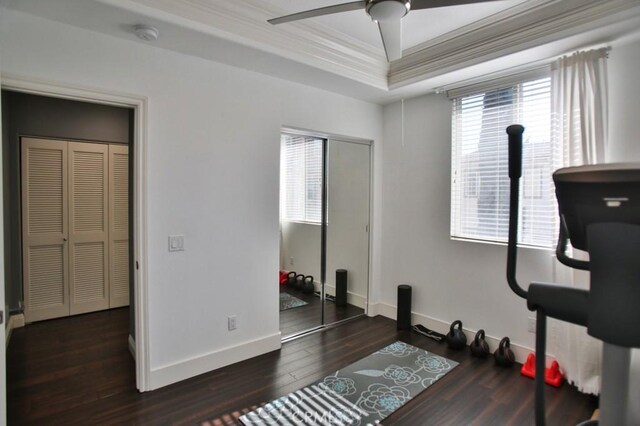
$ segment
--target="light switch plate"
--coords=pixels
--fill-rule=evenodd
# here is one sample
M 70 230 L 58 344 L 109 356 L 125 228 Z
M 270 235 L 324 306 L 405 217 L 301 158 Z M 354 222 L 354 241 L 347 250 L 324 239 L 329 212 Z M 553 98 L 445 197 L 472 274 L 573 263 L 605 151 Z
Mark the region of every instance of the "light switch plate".
M 185 239 L 184 235 L 170 235 L 168 240 L 169 242 L 169 247 L 168 247 L 170 252 L 180 251 L 184 251 L 184 239 Z

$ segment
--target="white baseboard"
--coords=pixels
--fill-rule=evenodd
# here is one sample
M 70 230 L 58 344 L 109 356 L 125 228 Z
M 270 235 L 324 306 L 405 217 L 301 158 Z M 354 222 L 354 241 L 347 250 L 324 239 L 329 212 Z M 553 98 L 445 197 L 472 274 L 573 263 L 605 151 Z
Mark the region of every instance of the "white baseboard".
M 136 348 L 135 341 L 132 335 L 129 335 L 128 338 L 128 344 L 129 350 L 135 361 L 136 358 Z
M 367 316 L 372 317 L 376 317 L 374 316 L 380 315 L 378 307 L 379 305 L 379 303 L 369 303 L 368 306 L 367 312 Z
M 365 309 L 367 300 L 365 296 L 348 291 L 347 294 L 347 303 L 360 308 Z M 335 286 L 326 285 L 325 289 L 326 293 L 331 295 L 335 295 Z
M 428 328 L 440 333 L 445 334 L 449 333 L 450 323 L 420 313 L 412 312 L 411 324 L 421 324 Z M 396 320 L 397 316 L 397 311 L 396 306 L 384 303 L 369 304 L 369 309 L 371 312 L 369 316 L 381 315 L 391 319 Z M 535 349 L 511 341 L 510 346 L 516 358 L 516 362 L 524 363 L 529 353 L 535 352 Z M 485 335 L 485 339 L 489 345 L 492 353 L 498 348 L 501 338 L 489 335 Z M 471 330 L 464 328 L 463 330 L 467 338 L 467 343 L 470 343 L 475 337 L 477 330 Z M 548 366 L 555 358 L 547 354 L 546 363 Z
M 281 348 L 281 333 L 279 332 L 262 338 L 246 342 L 230 347 L 218 350 L 205 355 L 195 357 L 172 364 L 151 370 L 149 380 L 149 390 L 153 390 L 232 364 L 270 352 Z
M 5 345 L 8 346 L 13 329 L 19 328 L 25 326 L 25 321 L 24 314 L 16 314 L 14 315 L 10 315 L 7 321 L 5 331 L 6 336 L 5 337 Z
M 10 319 L 13 323 L 13 328 L 19 328 L 24 327 L 26 323 L 24 314 L 15 314 L 17 315 L 12 315 L 11 314 Z

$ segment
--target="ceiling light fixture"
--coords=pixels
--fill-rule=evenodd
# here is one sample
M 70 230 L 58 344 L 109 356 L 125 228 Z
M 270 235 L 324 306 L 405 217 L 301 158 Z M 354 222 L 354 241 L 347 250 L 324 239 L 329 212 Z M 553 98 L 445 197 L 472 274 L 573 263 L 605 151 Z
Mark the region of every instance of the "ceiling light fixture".
M 375 0 L 368 3 L 366 10 L 372 19 L 377 22 L 394 21 L 398 21 L 408 13 L 410 9 L 410 2 L 407 0 Z
M 152 26 L 146 25 L 137 25 L 134 27 L 134 31 L 137 37 L 145 41 L 153 41 L 157 40 L 159 33 L 158 29 Z

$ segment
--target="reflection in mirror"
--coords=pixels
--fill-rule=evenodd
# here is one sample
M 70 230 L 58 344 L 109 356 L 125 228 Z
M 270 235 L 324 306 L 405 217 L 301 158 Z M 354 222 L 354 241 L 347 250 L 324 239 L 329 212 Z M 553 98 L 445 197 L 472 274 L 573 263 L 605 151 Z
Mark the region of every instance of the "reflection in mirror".
M 367 305 L 369 281 L 370 144 L 366 144 L 284 133 L 281 139 L 280 214 L 280 329 L 284 339 L 330 324 L 364 314 Z
M 321 231 L 322 209 L 323 139 L 296 135 L 283 134 L 281 140 L 280 211 L 280 330 L 284 338 L 322 325 L 321 276 Z
M 326 280 L 325 325 L 365 313 L 368 295 L 369 267 L 370 150 L 370 145 L 329 139 L 328 144 L 327 178 L 326 251 Z

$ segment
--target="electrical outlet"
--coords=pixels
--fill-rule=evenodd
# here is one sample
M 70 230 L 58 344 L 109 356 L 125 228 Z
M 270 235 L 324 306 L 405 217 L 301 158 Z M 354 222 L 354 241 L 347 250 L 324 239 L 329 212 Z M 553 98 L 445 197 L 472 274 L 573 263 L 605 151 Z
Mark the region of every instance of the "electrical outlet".
M 228 317 L 228 330 L 231 331 L 236 329 L 237 325 L 237 319 L 235 315 Z
M 292 257 L 290 257 L 290 266 L 294 266 L 294 258 Z
M 184 243 L 185 238 L 184 235 L 170 235 L 169 238 L 169 251 L 171 252 L 180 251 L 184 251 L 185 248 Z
M 534 317 L 529 317 L 528 320 L 528 331 L 535 334 L 536 332 L 536 318 Z

